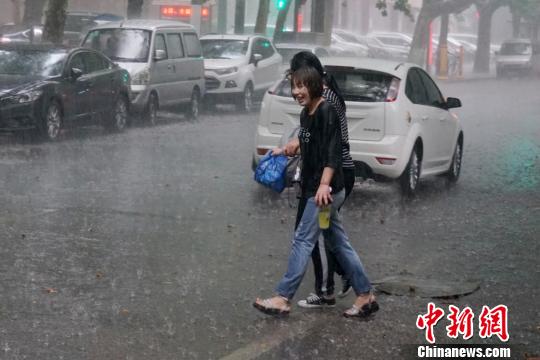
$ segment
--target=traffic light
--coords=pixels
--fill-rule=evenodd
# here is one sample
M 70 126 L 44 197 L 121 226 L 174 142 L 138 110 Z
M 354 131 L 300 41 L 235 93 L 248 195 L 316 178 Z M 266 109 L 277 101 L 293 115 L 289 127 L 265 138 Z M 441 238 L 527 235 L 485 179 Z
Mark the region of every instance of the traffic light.
M 280 11 L 285 9 L 287 5 L 287 2 L 291 0 L 276 0 L 276 9 Z

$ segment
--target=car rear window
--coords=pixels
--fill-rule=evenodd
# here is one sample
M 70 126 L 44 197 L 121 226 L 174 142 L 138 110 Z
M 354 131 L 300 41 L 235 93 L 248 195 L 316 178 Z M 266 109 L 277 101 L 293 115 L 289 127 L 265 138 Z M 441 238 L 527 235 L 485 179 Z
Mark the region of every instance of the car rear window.
M 327 67 L 326 68 L 328 74 L 334 77 L 341 91 L 343 96 L 346 101 L 366 102 L 382 102 L 386 101 L 387 94 L 391 84 L 393 76 L 389 74 L 381 72 L 363 69 L 359 69 L 342 67 Z
M 532 49 L 531 44 L 527 43 L 503 43 L 501 47 L 500 54 L 503 55 L 529 55 L 532 53 Z

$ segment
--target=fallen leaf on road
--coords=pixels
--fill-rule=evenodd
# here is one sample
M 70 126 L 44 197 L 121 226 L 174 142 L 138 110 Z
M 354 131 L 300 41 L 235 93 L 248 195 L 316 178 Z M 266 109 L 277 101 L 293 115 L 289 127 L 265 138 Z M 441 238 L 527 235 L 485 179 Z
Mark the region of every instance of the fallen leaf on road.
M 44 291 L 45 292 L 49 294 L 54 294 L 59 292 L 56 289 L 52 288 L 45 288 Z

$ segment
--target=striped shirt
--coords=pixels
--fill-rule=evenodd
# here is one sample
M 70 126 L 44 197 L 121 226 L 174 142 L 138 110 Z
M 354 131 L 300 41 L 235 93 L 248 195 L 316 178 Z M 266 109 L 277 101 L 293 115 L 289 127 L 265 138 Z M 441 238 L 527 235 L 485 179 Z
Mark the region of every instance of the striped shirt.
M 322 95 L 325 100 L 334 107 L 338 115 L 341 127 L 342 139 L 342 167 L 345 169 L 350 168 L 354 168 L 354 164 L 352 158 L 350 154 L 349 145 L 348 126 L 346 117 L 346 113 L 344 105 L 342 104 L 337 96 L 331 89 L 326 87 L 323 91 Z

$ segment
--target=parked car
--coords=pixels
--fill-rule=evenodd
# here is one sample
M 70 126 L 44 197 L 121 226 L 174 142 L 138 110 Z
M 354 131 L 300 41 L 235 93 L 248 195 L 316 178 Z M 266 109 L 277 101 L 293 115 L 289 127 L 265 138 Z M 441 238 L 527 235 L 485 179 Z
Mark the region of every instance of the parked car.
M 477 45 L 478 39 L 477 35 L 473 34 L 465 33 L 449 33 L 449 37 L 450 37 L 457 40 L 457 41 L 464 42 L 464 46 L 470 48 L 472 44 L 474 50 L 472 51 L 476 52 Z M 490 53 L 492 57 L 494 57 L 496 52 L 500 50 L 500 44 L 493 44 L 493 42 L 490 46 Z
M 370 36 L 360 35 L 348 30 L 340 29 L 334 29 L 333 32 L 340 37 L 350 42 L 355 42 L 360 44 L 367 48 L 367 56 L 369 57 L 385 59 L 391 59 L 406 58 L 408 54 L 403 56 L 403 52 L 396 51 L 392 48 L 388 48 L 381 42 L 377 38 Z
M 497 77 L 500 77 L 510 73 L 516 73 L 526 75 L 535 72 L 540 72 L 540 53 L 538 48 L 538 44 L 534 44 L 528 39 L 511 39 L 503 42 L 496 58 L 496 71 Z
M 331 43 L 333 46 L 337 46 L 341 48 L 344 48 L 352 52 L 354 56 L 361 57 L 368 57 L 369 52 L 369 48 L 365 45 L 360 43 L 357 39 L 349 37 L 345 38 L 344 33 L 333 32 L 331 36 Z
M 201 38 L 205 67 L 205 74 L 208 103 L 224 102 L 236 104 L 237 108 L 244 111 L 251 111 L 253 107 L 253 99 L 261 96 L 274 82 L 279 76 L 279 70 L 282 59 L 272 43 L 268 38 L 258 35 L 206 35 Z
M 100 53 L 89 49 L 78 49 L 70 50 L 44 45 L 30 45 L 0 45 L 0 129 L 10 131 L 36 129 L 45 139 L 56 140 L 62 129 L 69 126 L 89 124 L 98 121 L 111 130 L 120 131 L 124 129 L 128 120 L 129 98 L 129 74 L 114 64 Z
M 41 41 L 43 30 L 42 26 L 33 26 L 29 28 L 25 26 L 23 28 L 19 25 L 15 25 L 11 27 L 8 27 L 1 32 L 0 33 L 0 44 L 26 44 L 33 43 L 35 39 L 37 43 Z
M 375 37 L 367 35 L 365 36 L 358 36 L 359 40 L 365 42 L 369 48 L 371 57 L 377 58 L 394 60 L 401 61 L 405 61 L 408 59 L 409 51 L 403 48 L 387 46 Z
M 402 33 L 392 32 L 381 32 L 375 31 L 368 35 L 374 37 L 384 44 L 386 47 L 408 52 L 410 49 L 412 42 L 412 38 L 408 35 Z
M 330 56 L 330 50 L 325 47 L 317 45 L 311 44 L 287 43 L 279 43 L 275 45 L 277 50 L 282 57 L 282 65 L 280 68 L 280 74 L 283 74 L 290 66 L 290 62 L 294 55 L 302 51 L 307 51 L 312 53 L 316 55 L 317 57 L 322 58 Z
M 453 181 L 457 181 L 460 174 L 463 145 L 463 132 L 458 117 L 448 110 L 462 106 L 458 98 L 444 98 L 432 78 L 422 69 L 413 64 L 375 59 L 331 58 L 321 59 L 327 72 L 334 76 L 346 101 L 351 155 L 357 170 L 357 174 L 365 177 L 398 179 L 405 194 L 415 193 L 419 178 L 430 175 L 445 174 Z M 283 134 L 298 126 L 301 107 L 293 100 L 289 81 L 285 79 L 277 82 L 266 95 L 263 101 L 256 134 L 253 161 L 254 167 L 265 153 L 278 145 Z
M 131 78 L 132 107 L 135 112 L 142 115 L 150 124 L 155 124 L 157 117 L 157 112 L 160 107 L 184 106 L 187 117 L 194 118 L 199 116 L 200 102 L 205 93 L 204 66 L 200 43 L 195 28 L 191 25 L 176 21 L 160 20 L 128 20 L 121 22 L 114 22 L 101 25 L 90 30 L 83 41 L 82 46 L 100 51 L 121 67 L 129 71 Z
M 123 20 L 123 16 L 105 13 L 79 12 L 67 12 L 64 30 L 63 45 L 70 47 L 78 47 L 87 30 L 95 26 L 109 22 Z M 13 24 L 0 26 L 0 44 L 5 43 L 42 43 L 43 27 L 40 23 L 29 27 L 28 25 L 25 26 Z

